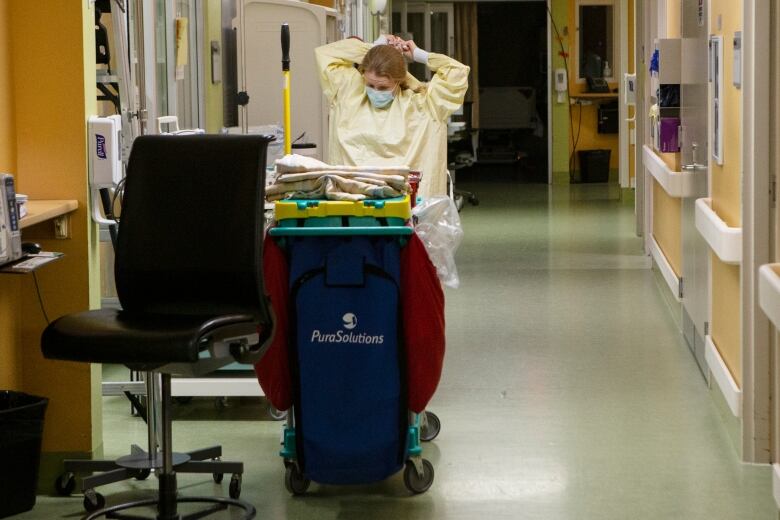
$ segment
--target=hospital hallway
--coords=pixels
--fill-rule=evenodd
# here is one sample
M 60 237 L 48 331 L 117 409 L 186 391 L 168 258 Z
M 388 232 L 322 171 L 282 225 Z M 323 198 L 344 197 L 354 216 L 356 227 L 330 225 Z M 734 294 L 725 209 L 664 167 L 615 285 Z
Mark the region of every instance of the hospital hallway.
M 729 436 L 729 427 L 678 330 L 634 231 L 633 205 L 620 202 L 604 185 L 549 186 L 503 182 L 463 183 L 459 186 L 477 191 L 482 204 L 462 210 L 465 238 L 457 257 L 461 288 L 447 291 L 448 346 L 443 379 L 430 407 L 442 420 L 442 434 L 423 449 L 435 468 L 435 480 L 429 492 L 410 497 L 399 475 L 379 484 L 355 487 L 327 487 L 313 484 L 306 496 L 292 498 L 284 488 L 284 468 L 278 453 L 282 423 L 269 420 L 258 399 L 233 399 L 218 409 L 211 397 L 175 404 L 174 446 L 180 451 L 221 443 L 225 458 L 245 461 L 242 498 L 256 505 L 259 519 L 373 520 L 490 519 L 720 519 L 775 519 L 770 468 L 741 464 Z M 122 456 L 131 442 L 145 444 L 145 423 L 130 416 L 128 402 L 123 397 L 104 397 L 105 456 Z M 69 498 L 39 497 L 37 508 L 17 518 L 74 518 L 83 511 L 80 495 Z M 181 495 L 227 494 L 227 481 L 216 486 L 209 475 L 179 475 Z M 137 497 L 139 489 L 155 490 L 156 479 L 130 481 L 101 488 L 110 504 Z M 122 367 L 105 367 L 105 378 L 127 377 Z

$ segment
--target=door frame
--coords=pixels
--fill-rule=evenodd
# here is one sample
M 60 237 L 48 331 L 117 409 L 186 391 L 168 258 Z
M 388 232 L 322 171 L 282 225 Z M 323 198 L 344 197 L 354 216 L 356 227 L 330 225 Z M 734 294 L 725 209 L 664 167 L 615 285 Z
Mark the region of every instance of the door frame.
M 743 243 L 741 272 L 742 308 L 742 354 L 743 376 L 742 457 L 745 462 L 766 463 L 771 461 L 770 431 L 771 421 L 771 347 L 770 322 L 758 305 L 758 267 L 770 261 L 770 191 L 769 176 L 764 171 L 770 160 L 770 114 L 766 107 L 770 106 L 770 38 L 771 0 L 743 1 L 743 71 L 742 128 L 743 138 L 742 155 L 743 177 L 742 210 Z
M 547 125 L 546 129 L 547 137 L 547 185 L 553 185 L 553 134 L 552 130 L 553 120 L 553 112 L 552 108 L 553 104 L 552 98 L 553 94 L 554 74 L 552 63 L 553 44 L 552 43 L 552 25 L 551 21 L 552 5 L 551 0 L 546 0 L 546 31 L 547 53 Z
M 780 51 L 778 47 L 780 43 L 780 7 L 776 3 L 772 13 L 770 48 L 772 52 L 770 69 L 772 90 L 770 92 L 773 123 L 770 129 L 770 142 L 776 143 L 780 135 Z M 770 327 L 770 350 L 772 361 L 772 399 L 774 403 L 771 411 L 772 417 L 772 461 L 777 469 L 777 463 L 780 456 L 780 403 L 776 400 L 780 392 L 780 356 L 776 355 L 778 344 L 778 330 L 774 327 Z M 780 244 L 778 216 L 776 197 L 777 182 L 780 176 L 780 146 L 775 145 L 770 152 L 770 180 L 775 199 L 770 200 L 769 222 L 770 245 L 770 258 L 772 262 L 776 262 L 780 256 L 778 249 Z M 778 474 L 777 470 L 773 473 Z
M 628 20 L 628 0 L 620 0 L 617 6 L 619 21 L 619 29 L 618 33 L 619 43 L 617 47 L 618 58 L 615 64 L 619 67 L 615 80 L 618 84 L 619 126 L 619 183 L 621 188 L 631 188 L 629 159 L 630 141 L 629 135 L 630 127 L 628 116 L 628 106 L 625 101 L 625 84 L 624 77 L 628 72 L 628 24 L 634 22 Z M 634 69 L 636 72 L 636 60 Z M 636 41 L 633 46 L 636 47 Z

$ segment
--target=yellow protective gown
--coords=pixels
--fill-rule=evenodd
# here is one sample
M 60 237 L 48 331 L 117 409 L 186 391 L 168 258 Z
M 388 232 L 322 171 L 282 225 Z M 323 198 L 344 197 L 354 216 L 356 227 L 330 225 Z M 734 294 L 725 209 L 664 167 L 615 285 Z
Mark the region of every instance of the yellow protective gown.
M 322 87 L 330 106 L 328 164 L 357 166 L 404 164 L 423 173 L 418 193 L 425 197 L 447 194 L 447 119 L 463 102 L 466 91 L 469 67 L 441 54 L 429 53 L 428 66 L 435 74 L 422 93 L 413 91 L 421 85 L 413 76 L 407 74 L 407 89 L 402 89 L 387 109 L 377 109 L 368 101 L 362 76 L 354 65 L 359 64 L 372 45 L 353 39 L 345 39 L 315 49 Z

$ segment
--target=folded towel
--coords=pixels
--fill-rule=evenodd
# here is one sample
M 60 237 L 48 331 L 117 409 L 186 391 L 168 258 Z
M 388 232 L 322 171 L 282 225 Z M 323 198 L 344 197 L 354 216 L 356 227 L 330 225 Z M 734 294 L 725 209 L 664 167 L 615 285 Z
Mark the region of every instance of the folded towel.
M 266 199 L 270 201 L 289 199 L 311 199 L 360 201 L 369 198 L 389 198 L 401 196 L 410 191 L 408 181 L 409 168 L 405 166 L 368 166 L 362 167 L 329 165 L 311 157 L 292 154 L 276 161 L 277 176 L 272 184 L 266 187 Z

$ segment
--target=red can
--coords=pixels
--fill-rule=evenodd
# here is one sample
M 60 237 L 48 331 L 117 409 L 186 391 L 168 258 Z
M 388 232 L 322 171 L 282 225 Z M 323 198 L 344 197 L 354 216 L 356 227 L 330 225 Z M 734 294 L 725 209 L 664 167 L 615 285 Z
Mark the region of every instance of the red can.
M 408 180 L 410 187 L 410 204 L 412 208 L 416 205 L 417 194 L 422 175 L 421 171 L 410 171 L 408 175 Z

